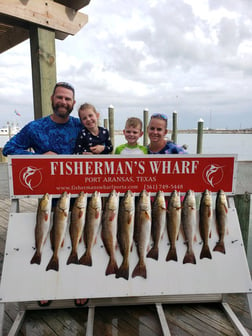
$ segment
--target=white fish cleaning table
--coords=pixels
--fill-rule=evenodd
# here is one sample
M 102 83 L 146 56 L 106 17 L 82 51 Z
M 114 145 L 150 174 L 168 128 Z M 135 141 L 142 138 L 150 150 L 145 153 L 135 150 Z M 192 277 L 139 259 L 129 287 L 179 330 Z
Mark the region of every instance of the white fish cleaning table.
M 194 244 L 194 250 L 196 258 L 196 264 L 183 264 L 183 258 L 187 249 L 181 233 L 177 242 L 178 262 L 164 260 L 169 250 L 169 241 L 166 232 L 160 244 L 160 253 L 158 261 L 148 258 L 146 259 L 147 271 L 147 278 L 137 277 L 132 279 L 131 274 L 138 260 L 135 244 L 130 256 L 130 276 L 128 281 L 122 278 L 116 279 L 114 275 L 105 276 L 105 270 L 109 259 L 99 233 L 93 251 L 93 267 L 72 264 L 67 266 L 66 262 L 71 250 L 71 243 L 68 228 L 64 245 L 61 249 L 59 259 L 59 271 L 46 271 L 46 267 L 51 257 L 52 253 L 49 239 L 47 239 L 42 255 L 41 265 L 31 265 L 30 261 L 34 253 L 34 231 L 36 220 L 36 213 L 18 213 L 18 198 L 13 197 L 9 221 L 5 252 L 1 286 L 1 302 L 22 302 L 24 309 L 20 311 L 12 329 L 13 335 L 17 332 L 22 322 L 26 309 L 37 309 L 33 301 L 48 300 L 54 301 L 48 309 L 59 306 L 66 307 L 70 300 L 82 297 L 90 298 L 87 330 L 85 335 L 92 335 L 95 310 L 95 306 L 114 305 L 155 304 L 164 335 L 169 335 L 169 328 L 165 319 L 162 307 L 162 303 L 197 302 L 220 302 L 228 315 L 241 335 L 247 335 L 246 331 L 235 317 L 231 309 L 223 300 L 223 294 L 230 293 L 247 293 L 251 309 L 251 295 L 252 285 L 237 215 L 232 196 L 230 196 L 228 214 L 228 233 L 225 238 L 226 254 L 212 251 L 219 238 L 213 222 L 212 233 L 209 243 L 213 259 L 200 259 L 199 257 L 202 246 L 201 238 L 197 227 L 197 240 Z M 123 259 L 118 248 L 115 256 L 119 265 Z M 80 243 L 78 253 L 80 257 L 85 251 L 84 243 Z M 19 286 L 15 286 L 18 273 Z

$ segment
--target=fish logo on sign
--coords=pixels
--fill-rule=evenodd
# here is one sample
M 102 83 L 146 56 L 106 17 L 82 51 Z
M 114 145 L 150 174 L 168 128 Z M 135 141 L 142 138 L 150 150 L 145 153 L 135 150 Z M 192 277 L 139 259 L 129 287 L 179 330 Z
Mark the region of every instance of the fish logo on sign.
M 19 174 L 20 183 L 27 188 L 31 190 L 33 190 L 42 183 L 42 175 L 40 170 L 42 170 L 40 168 L 32 167 L 33 166 L 30 166 L 22 168 Z
M 213 187 L 214 187 L 219 184 L 222 180 L 224 175 L 223 168 L 224 167 L 217 164 L 212 164 L 207 166 L 206 166 L 203 172 L 203 178 L 205 182 Z

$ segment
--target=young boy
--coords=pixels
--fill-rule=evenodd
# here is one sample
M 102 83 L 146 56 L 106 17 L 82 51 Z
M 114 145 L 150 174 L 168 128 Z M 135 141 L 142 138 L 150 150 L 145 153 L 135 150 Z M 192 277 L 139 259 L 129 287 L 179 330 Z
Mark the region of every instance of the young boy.
M 115 154 L 128 155 L 134 155 L 147 154 L 147 148 L 144 146 L 140 145 L 137 143 L 139 138 L 143 135 L 142 126 L 142 122 L 139 118 L 133 117 L 127 119 L 123 133 L 127 142 L 126 144 L 123 144 L 117 147 L 115 151 Z
M 110 154 L 113 150 L 113 146 L 110 138 L 109 131 L 105 128 L 98 126 L 98 122 L 99 114 L 96 110 L 94 106 L 88 103 L 83 103 L 80 107 L 78 112 L 80 120 L 83 126 L 83 128 L 79 134 L 77 138 L 74 153 L 77 154 Z

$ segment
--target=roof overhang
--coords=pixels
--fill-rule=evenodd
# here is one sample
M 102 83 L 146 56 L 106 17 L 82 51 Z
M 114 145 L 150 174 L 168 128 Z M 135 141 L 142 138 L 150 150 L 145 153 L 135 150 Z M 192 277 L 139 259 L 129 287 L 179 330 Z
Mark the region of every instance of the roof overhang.
M 29 38 L 29 32 L 31 25 L 35 25 L 43 27 L 50 30 L 54 30 L 56 38 L 63 39 L 70 35 L 75 35 L 88 21 L 88 17 L 86 14 L 78 12 L 78 10 L 89 4 L 91 0 L 38 0 L 34 1 L 30 0 L 26 0 L 22 1 L 18 0 L 0 0 L 0 52 L 5 51 Z

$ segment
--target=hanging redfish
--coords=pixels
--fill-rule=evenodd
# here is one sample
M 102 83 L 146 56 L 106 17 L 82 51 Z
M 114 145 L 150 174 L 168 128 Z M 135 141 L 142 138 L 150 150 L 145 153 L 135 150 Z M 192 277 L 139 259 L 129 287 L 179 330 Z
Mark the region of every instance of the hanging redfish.
M 151 233 L 151 206 L 150 193 L 145 190 L 143 190 L 140 194 L 137 202 L 135 219 L 134 238 L 136 245 L 139 258 L 138 262 L 134 270 L 133 269 L 132 277 L 140 276 L 147 279 L 146 260 L 146 256 L 150 241 Z
M 166 260 L 167 261 L 174 260 L 172 261 L 177 261 L 178 259 L 177 257 L 176 242 L 178 238 L 181 220 L 181 206 L 180 193 L 175 190 L 174 190 L 171 194 L 168 204 L 167 211 L 167 225 L 168 235 L 170 243 L 170 248 L 167 255 Z
M 118 227 L 118 231 L 117 236 L 120 249 L 123 259 L 122 263 L 118 270 L 116 274 L 116 279 L 121 277 L 128 280 L 129 276 L 129 256 L 132 249 L 133 243 L 134 224 L 135 212 L 135 195 L 132 191 L 128 190 L 124 195 L 121 201 L 119 206 Z
M 102 229 L 101 233 L 103 242 L 106 250 L 109 256 L 109 262 L 105 274 L 108 275 L 112 274 L 116 274 L 118 268 L 115 255 L 115 252 L 117 244 L 117 224 L 119 204 L 119 194 L 114 189 L 109 195 L 106 201 L 105 206 L 104 212 L 102 218 Z
M 53 218 L 53 226 L 51 232 L 51 240 L 53 251 L 53 255 L 45 271 L 52 270 L 58 271 L 59 267 L 59 252 L 61 247 L 63 247 L 66 232 L 70 201 L 70 194 L 67 194 L 67 192 L 64 192 L 58 200 L 57 203 L 54 213 Z
M 102 211 L 102 202 L 100 192 L 96 191 L 92 194 L 87 206 L 86 222 L 84 228 L 84 243 L 85 241 L 86 250 L 81 258 L 80 257 L 79 263 L 88 266 L 92 266 L 92 251 L 97 239 L 97 236 L 101 221 Z
M 158 260 L 159 254 L 159 243 L 163 236 L 164 230 L 166 226 L 166 205 L 164 193 L 163 191 L 158 191 L 154 199 L 152 207 L 152 228 L 151 226 L 152 237 L 154 244 L 152 248 L 150 250 L 147 255 L 147 257 L 152 258 L 156 260 Z
M 201 237 L 203 241 L 203 244 L 202 249 L 200 255 L 200 259 L 205 258 L 212 259 L 212 257 L 209 246 L 209 238 L 211 237 L 212 215 L 212 196 L 210 191 L 206 189 L 202 194 L 200 202 L 199 215 L 199 228 Z
M 224 240 L 226 234 L 227 228 L 228 205 L 226 196 L 223 190 L 219 190 L 217 194 L 216 200 L 215 213 L 216 217 L 217 231 L 219 236 L 219 240 L 215 246 L 213 251 L 217 251 L 226 254 Z
M 71 241 L 72 249 L 69 257 L 67 261 L 67 265 L 72 263 L 77 264 L 79 263 L 78 256 L 78 246 L 81 240 L 85 223 L 86 214 L 87 196 L 84 192 L 80 192 L 78 196 L 75 200 L 71 213 L 70 225 L 69 230 Z
M 51 196 L 47 193 L 46 193 L 39 202 L 39 203 L 36 216 L 35 237 L 35 241 L 36 251 L 30 262 L 32 264 L 37 263 L 35 264 L 40 264 L 41 262 L 41 258 L 42 250 L 47 238 L 49 231 L 50 227 L 51 207 Z
M 194 191 L 190 190 L 188 190 L 184 198 L 181 213 L 181 222 L 185 238 L 185 241 L 187 245 L 187 250 L 184 257 L 183 262 L 183 264 L 189 263 L 196 264 L 196 260 L 195 255 L 193 249 L 193 242 L 196 241 L 196 203 Z

